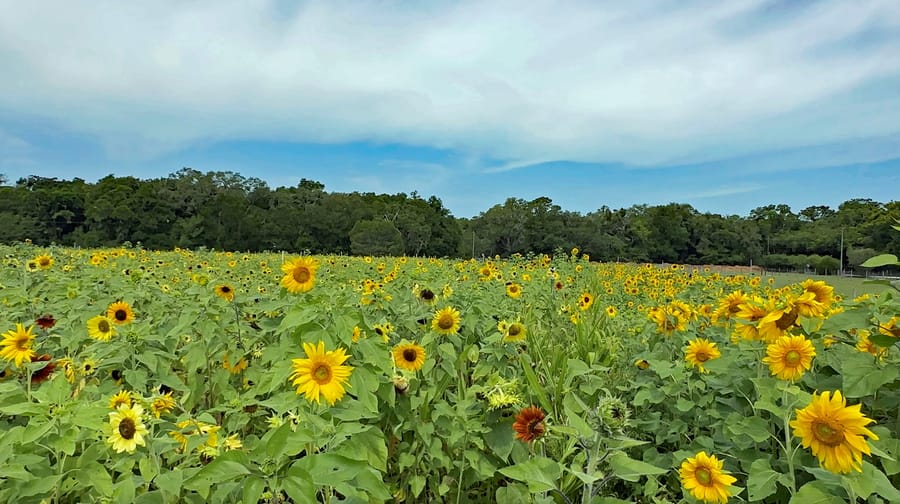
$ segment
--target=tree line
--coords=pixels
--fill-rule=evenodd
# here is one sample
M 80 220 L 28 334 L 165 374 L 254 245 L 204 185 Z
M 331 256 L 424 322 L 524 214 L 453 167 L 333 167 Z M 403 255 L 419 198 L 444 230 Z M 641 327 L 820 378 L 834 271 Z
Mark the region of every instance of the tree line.
M 14 242 L 30 239 L 35 243 L 90 247 L 116 246 L 128 242 L 155 249 L 202 247 L 244 251 L 283 250 L 298 252 L 460 257 L 550 253 L 577 247 L 595 259 L 702 264 L 754 264 L 770 268 L 830 270 L 857 265 L 875 254 L 900 251 L 900 234 L 892 228 L 900 217 L 900 201 L 883 203 L 867 199 L 850 199 L 835 209 L 825 206 L 812 206 L 795 213 L 785 204 L 764 205 L 744 216 L 701 213 L 688 204 L 638 205 L 615 210 L 605 206 L 585 214 L 565 210 L 545 197 L 529 200 L 510 198 L 472 218 L 455 218 L 436 196 L 424 198 L 414 192 L 393 194 L 327 192 L 322 183 L 302 178 L 296 186 L 271 188 L 262 180 L 230 172 L 205 172 L 186 167 L 166 177 L 146 180 L 108 175 L 95 183 L 31 176 L 0 187 L 0 242 Z

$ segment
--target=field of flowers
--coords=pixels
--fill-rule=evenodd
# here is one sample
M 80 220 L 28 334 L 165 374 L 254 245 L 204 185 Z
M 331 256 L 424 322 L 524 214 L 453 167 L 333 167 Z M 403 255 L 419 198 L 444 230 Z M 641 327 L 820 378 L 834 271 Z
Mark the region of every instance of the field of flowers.
M 810 280 L 778 289 L 756 276 L 725 276 L 689 267 L 595 263 L 575 250 L 557 255 L 482 261 L 228 253 L 180 250 L 160 252 L 129 248 L 84 250 L 20 245 L 0 249 L 0 502 L 196 503 L 385 502 L 617 503 L 622 502 L 900 502 L 900 303 L 894 294 L 842 299 L 827 284 Z

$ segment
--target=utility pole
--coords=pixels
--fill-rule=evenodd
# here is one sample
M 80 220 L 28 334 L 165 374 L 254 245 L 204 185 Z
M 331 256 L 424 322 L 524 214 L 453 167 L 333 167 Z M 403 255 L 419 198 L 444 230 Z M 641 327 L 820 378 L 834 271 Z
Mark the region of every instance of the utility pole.
M 475 256 L 475 231 L 473 228 L 472 233 L 472 258 L 476 257 Z
M 840 247 L 840 276 L 843 276 L 843 251 L 844 243 L 843 245 L 844 239 L 844 230 L 842 226 L 841 230 Z

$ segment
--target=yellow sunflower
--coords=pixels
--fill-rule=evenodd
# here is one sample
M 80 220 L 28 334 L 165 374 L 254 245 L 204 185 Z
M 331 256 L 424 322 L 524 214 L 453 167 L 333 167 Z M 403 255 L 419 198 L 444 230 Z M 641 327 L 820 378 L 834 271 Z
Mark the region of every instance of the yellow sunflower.
M 286 262 L 280 267 L 285 274 L 281 281 L 281 285 L 287 289 L 290 293 L 301 293 L 310 291 L 313 287 L 315 282 L 316 271 L 319 265 L 316 259 L 309 257 L 300 257 Z
M 32 333 L 34 326 L 30 326 L 26 331 L 23 324 L 17 323 L 15 329 L 7 331 L 0 342 L 0 356 L 8 361 L 15 363 L 16 367 L 21 366 L 23 362 L 31 362 L 32 358 L 36 355 L 36 351 L 31 347 L 36 336 Z
M 432 321 L 432 329 L 440 334 L 445 335 L 453 334 L 457 332 L 460 326 L 460 320 L 461 320 L 459 311 L 451 307 L 446 307 L 436 312 Z
M 106 315 L 109 320 L 118 325 L 126 325 L 130 323 L 134 320 L 134 314 L 129 304 L 126 302 L 120 300 L 113 303 L 108 307 Z
M 813 293 L 815 301 L 824 305 L 826 308 L 834 302 L 834 289 L 823 281 L 815 281 L 811 279 L 807 279 L 800 284 L 804 291 Z
M 612 318 L 616 317 L 617 313 L 617 310 L 615 306 L 610 305 L 608 306 L 607 306 L 605 310 L 608 317 Z
M 151 402 L 150 409 L 156 418 L 160 418 L 160 416 L 173 410 L 176 406 L 176 402 L 172 396 L 172 392 L 168 392 L 158 396 Z
M 518 299 L 522 293 L 522 289 L 520 285 L 513 282 L 509 282 L 506 286 L 506 292 L 507 296 L 514 299 Z
M 810 448 L 813 455 L 817 457 L 824 468 L 834 473 L 848 473 L 852 470 L 861 472 L 862 453 L 872 454 L 864 435 L 874 440 L 878 440 L 877 436 L 865 427 L 874 421 L 861 414 L 861 404 L 849 406 L 839 390 L 832 393 L 827 391 L 819 395 L 814 394 L 810 404 L 804 408 L 796 410 L 796 419 L 791 421 L 790 425 L 794 430 L 794 435 L 801 438 L 803 448 Z
M 345 394 L 344 384 L 348 381 L 353 367 L 342 364 L 349 358 L 342 347 L 332 351 L 325 351 L 324 341 L 319 341 L 317 346 L 307 343 L 303 343 L 303 348 L 308 358 L 292 360 L 293 371 L 289 378 L 297 388 L 297 395 L 305 394 L 307 401 L 320 403 L 320 394 L 332 405 Z
M 88 320 L 87 325 L 88 333 L 91 338 L 101 341 L 109 341 L 112 337 L 116 335 L 116 330 L 111 320 L 107 317 L 103 315 L 99 315 Z
M 715 455 L 707 455 L 705 451 L 701 451 L 694 457 L 689 457 L 682 463 L 679 471 L 683 487 L 687 490 L 698 500 L 708 503 L 723 504 L 727 502 L 730 494 L 730 486 L 737 480 L 727 472 L 722 470 L 723 464 Z
M 226 284 L 220 284 L 215 287 L 214 291 L 217 296 L 229 302 L 233 301 L 234 297 L 234 289 L 230 285 Z
M 133 401 L 131 392 L 126 390 L 121 390 L 111 397 L 109 404 L 110 409 L 116 410 L 120 405 L 125 405 L 129 407 L 131 406 Z
M 693 366 L 698 368 L 699 372 L 704 373 L 708 372 L 703 366 L 704 362 L 720 357 L 720 353 L 715 343 L 703 338 L 698 338 L 690 341 L 685 353 L 685 360 Z
M 580 310 L 584 311 L 588 310 L 592 305 L 594 301 L 594 297 L 588 292 L 585 292 L 581 294 L 578 302 Z
M 54 259 L 50 256 L 46 254 L 42 254 L 34 258 L 33 261 L 36 264 L 38 269 L 45 270 L 50 269 L 54 263 Z
M 815 350 L 811 342 L 802 336 L 784 336 L 767 346 L 767 355 L 761 362 L 768 364 L 771 374 L 782 380 L 794 381 L 800 378 L 804 372 L 810 369 L 812 360 L 815 355 Z
M 885 335 L 900 339 L 900 316 L 894 316 L 885 324 L 879 325 L 879 332 Z
M 418 371 L 424 364 L 426 356 L 426 352 L 423 347 L 413 342 L 409 343 L 399 344 L 394 347 L 392 352 L 395 365 L 399 368 L 410 371 Z
M 515 342 L 524 341 L 526 337 L 526 328 L 522 323 L 518 322 L 513 322 L 506 327 L 506 331 L 503 337 L 503 341 L 508 342 Z
M 149 434 L 148 430 L 142 421 L 143 408 L 139 403 L 132 406 L 122 404 L 118 406 L 116 411 L 109 413 L 109 417 L 110 435 L 106 441 L 118 453 L 124 452 L 133 453 L 138 445 L 145 446 L 144 436 Z

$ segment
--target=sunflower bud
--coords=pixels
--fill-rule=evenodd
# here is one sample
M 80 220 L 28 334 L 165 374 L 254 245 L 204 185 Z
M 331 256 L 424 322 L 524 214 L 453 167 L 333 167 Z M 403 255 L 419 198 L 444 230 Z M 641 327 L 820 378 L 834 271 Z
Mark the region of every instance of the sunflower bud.
M 392 380 L 396 392 L 401 395 L 405 395 L 408 392 L 409 384 L 408 380 L 404 376 L 396 375 Z

